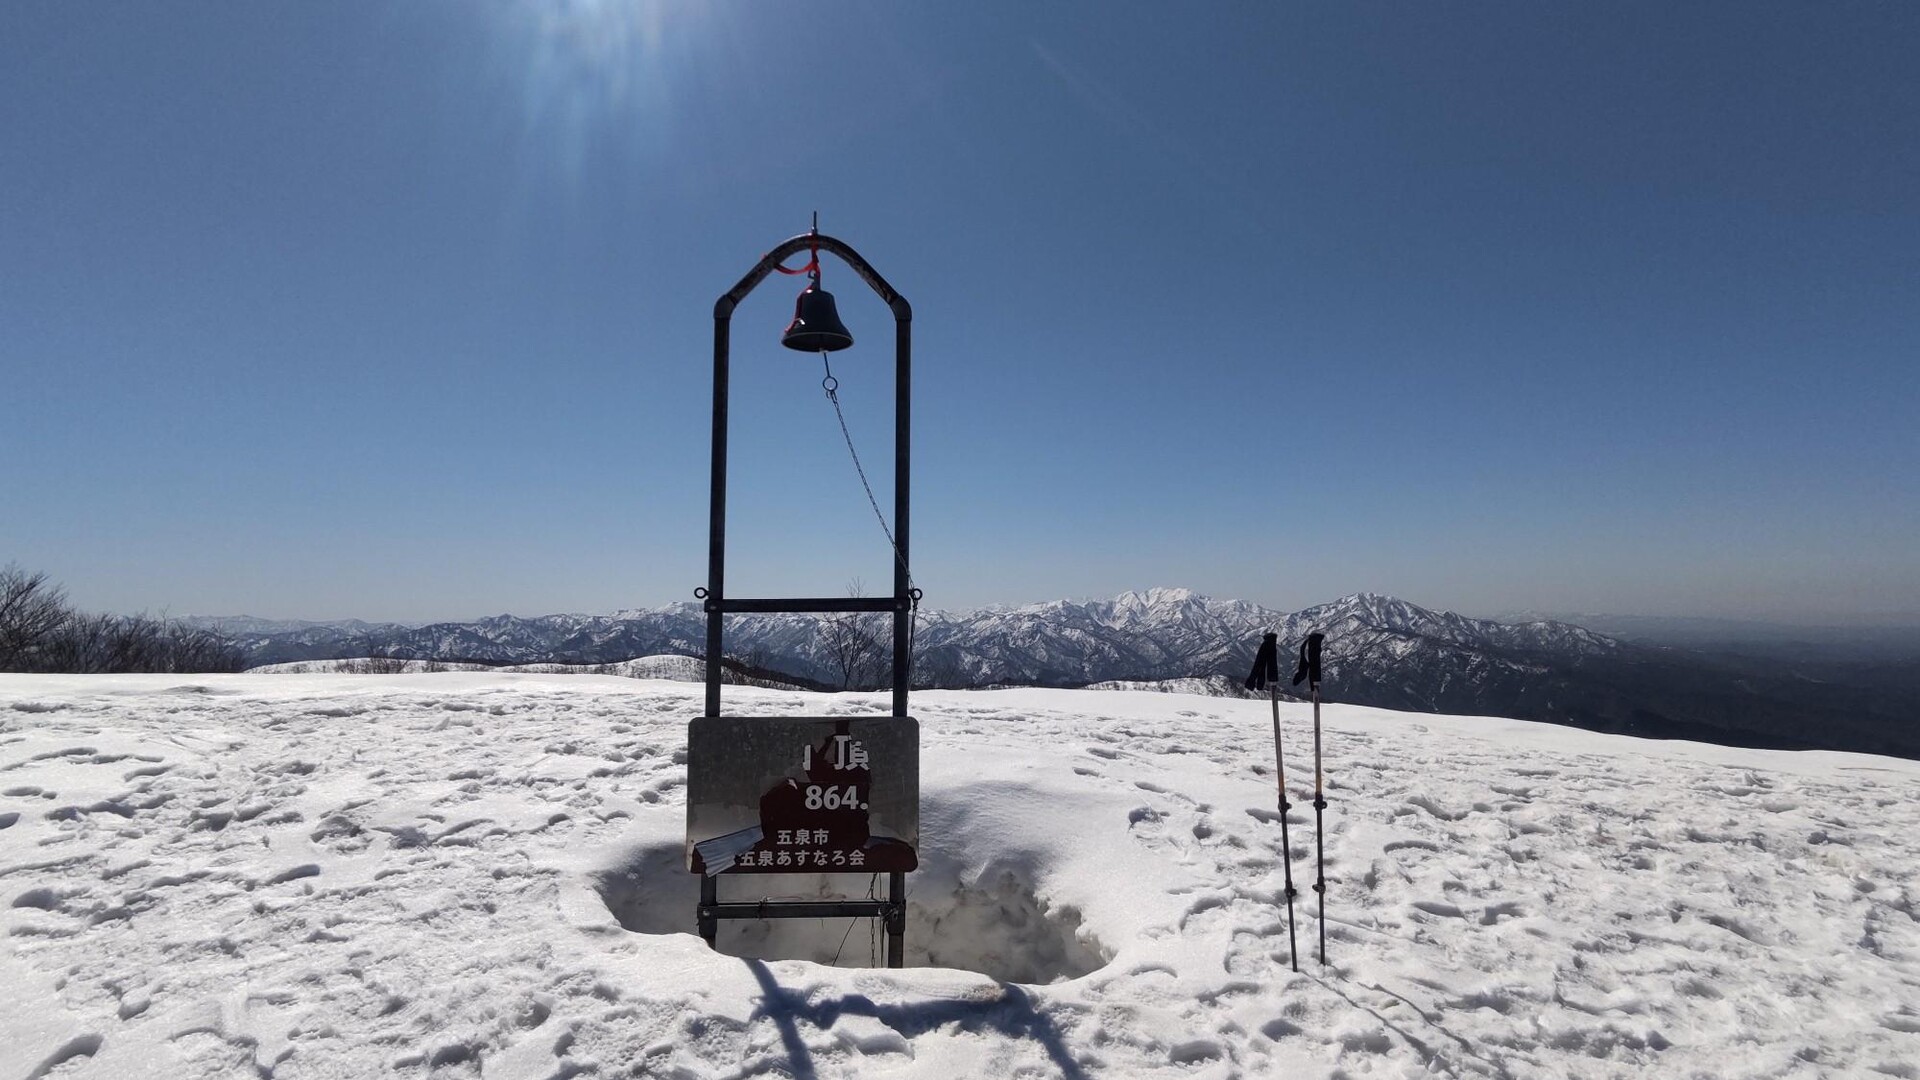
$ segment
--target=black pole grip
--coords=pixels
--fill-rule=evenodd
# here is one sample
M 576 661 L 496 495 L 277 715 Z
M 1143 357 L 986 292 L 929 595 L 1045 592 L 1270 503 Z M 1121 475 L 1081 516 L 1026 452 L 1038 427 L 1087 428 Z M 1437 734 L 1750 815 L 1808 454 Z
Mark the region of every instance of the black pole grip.
M 1259 691 L 1278 683 L 1279 673 L 1277 658 L 1277 633 L 1270 632 L 1264 635 L 1262 643 L 1258 649 L 1252 670 L 1244 685 L 1248 690 Z
M 1322 646 L 1325 635 L 1318 632 L 1308 633 L 1300 648 L 1298 664 L 1292 680 L 1293 685 L 1297 685 L 1307 680 L 1311 686 L 1317 687 L 1321 680 L 1321 669 Z

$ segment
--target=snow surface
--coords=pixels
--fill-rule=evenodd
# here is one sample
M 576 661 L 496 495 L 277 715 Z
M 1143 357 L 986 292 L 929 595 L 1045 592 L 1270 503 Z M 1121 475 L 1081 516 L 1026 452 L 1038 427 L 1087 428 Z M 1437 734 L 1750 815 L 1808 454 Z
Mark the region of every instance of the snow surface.
M 608 677 L 450 673 L 405 675 L 0 676 L 0 987 L 0 1079 L 54 1077 L 830 1077 L 1807 1077 L 1920 1075 L 1920 763 L 1856 755 L 1758 751 L 1642 741 L 1515 721 L 1329 707 L 1328 968 L 1314 962 L 1311 809 L 1292 817 L 1302 971 L 1289 972 L 1267 703 L 1155 693 L 1033 690 L 921 693 L 923 870 L 910 877 L 909 970 L 866 969 L 876 944 L 864 920 L 727 925 L 722 948 L 772 961 L 711 952 L 691 933 L 697 884 L 681 867 L 685 722 L 700 711 L 699 686 Z M 727 688 L 729 713 L 882 714 L 886 698 Z M 1307 706 L 1282 705 L 1295 780 L 1311 748 Z M 831 884 L 865 896 L 859 879 L 757 878 L 785 896 Z

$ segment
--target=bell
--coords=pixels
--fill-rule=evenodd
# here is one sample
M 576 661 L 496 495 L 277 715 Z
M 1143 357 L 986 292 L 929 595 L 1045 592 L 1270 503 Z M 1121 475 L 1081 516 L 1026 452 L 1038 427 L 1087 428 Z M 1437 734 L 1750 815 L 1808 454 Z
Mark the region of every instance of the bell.
M 832 295 L 820 287 L 816 278 L 797 298 L 794 318 L 783 334 L 782 344 L 795 350 L 812 353 L 843 350 L 853 344 L 853 338 L 839 318 Z

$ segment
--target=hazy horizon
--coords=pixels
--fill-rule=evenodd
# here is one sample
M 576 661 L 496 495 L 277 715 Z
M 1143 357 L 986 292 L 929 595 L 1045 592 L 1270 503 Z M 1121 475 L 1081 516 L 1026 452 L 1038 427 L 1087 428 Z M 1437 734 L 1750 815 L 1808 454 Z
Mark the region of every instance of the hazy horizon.
M 1868 626 L 1920 619 L 1920 144 L 1920 7 L 1632 2 L 1601 7 L 1297 4 L 1184 10 L 1163 5 L 714 5 L 666 0 L 479 4 L 6 5 L 0 25 L 0 561 L 47 573 L 83 609 L 424 622 L 495 612 L 609 611 L 686 600 L 705 579 L 712 303 L 777 242 L 819 224 L 857 249 L 914 304 L 913 570 L 930 606 L 951 609 L 1111 595 L 1158 582 L 1289 611 L 1361 590 L 1468 614 L 1533 609 Z M 856 577 L 884 591 L 892 564 L 821 389 L 821 361 L 778 346 L 800 280 L 775 274 L 734 316 L 728 587 L 736 596 L 838 594 Z M 891 314 L 847 267 L 828 258 L 824 278 L 857 342 L 832 358 L 847 422 L 884 506 L 891 481 Z
M 1325 604 L 1359 593 L 1390 595 L 1435 612 L 1450 612 L 1470 618 L 1495 621 L 1535 617 L 1576 623 L 1580 618 L 1668 620 L 1723 624 L 1728 628 L 1756 627 L 1819 629 L 1823 628 L 1920 630 L 1920 612 L 1867 613 L 1848 619 L 1817 621 L 1615 611 L 1552 611 L 1524 607 L 1491 611 L 1471 610 L 1424 602 L 1421 598 L 1384 593 L 1376 589 L 1357 589 L 1296 605 L 1278 605 L 1244 597 L 1187 590 L 1213 600 L 1244 601 L 1285 614 Z M 654 603 L 546 610 L 498 610 L 424 618 L 388 618 L 359 615 L 317 617 L 297 614 L 262 614 L 258 612 L 169 612 L 183 618 L 254 618 L 272 622 L 332 623 L 358 621 L 373 624 L 424 625 L 473 622 L 492 617 L 536 618 L 559 615 L 606 616 L 625 610 L 657 610 L 678 603 L 698 603 L 691 597 Z M 1049 597 L 965 605 L 937 605 L 927 601 L 927 609 L 954 612 L 1027 607 L 1062 601 L 1078 603 L 1109 601 L 1129 592 L 1144 594 L 1156 589 L 1180 589 L 1184 586 L 1162 585 L 1120 589 L 1112 594 Z

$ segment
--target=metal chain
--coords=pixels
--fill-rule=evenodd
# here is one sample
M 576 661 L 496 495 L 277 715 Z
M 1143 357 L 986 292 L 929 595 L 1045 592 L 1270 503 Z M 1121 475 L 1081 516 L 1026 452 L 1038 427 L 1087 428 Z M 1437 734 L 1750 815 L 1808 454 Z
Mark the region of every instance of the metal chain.
M 826 397 L 832 405 L 847 448 L 869 502 L 899 566 L 905 574 L 909 588 L 910 615 L 907 659 L 908 681 L 910 687 L 914 656 L 913 645 L 917 630 L 917 609 L 922 594 L 915 584 L 911 571 L 895 537 L 878 504 L 850 434 L 837 393 L 839 383 L 832 373 L 827 351 L 822 349 L 821 356 L 825 373 L 822 384 Z

